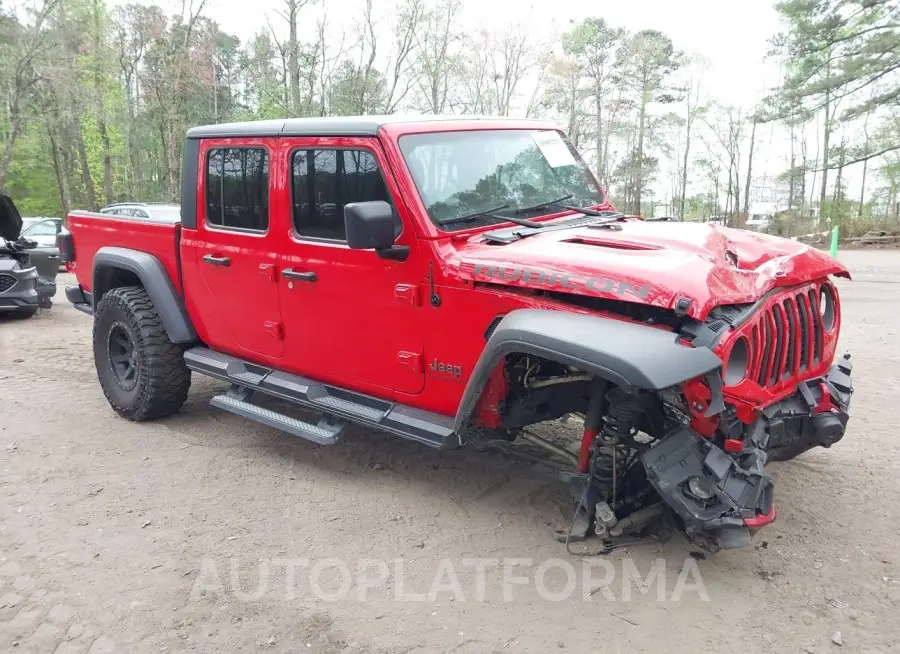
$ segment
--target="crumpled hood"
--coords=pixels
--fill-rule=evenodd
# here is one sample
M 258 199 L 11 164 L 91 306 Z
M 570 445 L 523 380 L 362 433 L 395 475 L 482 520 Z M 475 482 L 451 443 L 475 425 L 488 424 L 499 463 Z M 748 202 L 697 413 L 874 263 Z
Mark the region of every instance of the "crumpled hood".
M 17 240 L 20 236 L 23 224 L 21 216 L 11 198 L 0 193 L 0 238 L 12 241 Z
M 447 274 L 471 281 L 562 292 L 635 302 L 671 309 L 678 308 L 693 318 L 704 320 L 714 306 L 753 302 L 775 287 L 789 286 L 832 275 L 851 277 L 846 268 L 826 254 L 796 241 L 747 231 L 697 223 L 648 222 L 636 220 L 616 223 L 603 227 L 582 227 L 539 233 L 508 244 L 492 244 L 482 236 L 476 236 L 461 244 L 448 258 Z

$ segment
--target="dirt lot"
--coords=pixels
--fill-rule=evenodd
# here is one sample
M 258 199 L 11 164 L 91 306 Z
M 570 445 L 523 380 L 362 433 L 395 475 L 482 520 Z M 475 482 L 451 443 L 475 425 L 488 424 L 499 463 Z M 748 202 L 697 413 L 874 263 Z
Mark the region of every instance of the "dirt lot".
M 195 376 L 190 400 L 179 415 L 153 424 L 134 425 L 113 416 L 96 382 L 90 347 L 91 320 L 66 304 L 61 292 L 53 309 L 30 321 L 0 324 L 0 651 L 31 652 L 455 652 L 646 651 L 887 652 L 900 650 L 900 458 L 894 411 L 900 401 L 900 253 L 842 252 L 858 280 L 840 284 L 844 314 L 842 346 L 854 353 L 856 393 L 849 432 L 841 444 L 774 467 L 781 518 L 757 536 L 753 548 L 695 560 L 684 540 L 619 552 L 586 569 L 549 535 L 564 520 L 565 490 L 542 468 L 474 452 L 442 454 L 380 434 L 356 430 L 334 449 L 316 446 L 210 408 L 207 401 L 222 385 Z

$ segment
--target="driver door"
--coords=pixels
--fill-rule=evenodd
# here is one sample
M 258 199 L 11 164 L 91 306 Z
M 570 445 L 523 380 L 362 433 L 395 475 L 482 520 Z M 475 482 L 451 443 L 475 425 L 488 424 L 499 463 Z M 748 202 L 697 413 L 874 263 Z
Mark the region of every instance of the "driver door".
M 285 361 L 298 368 L 297 373 L 325 382 L 388 397 L 392 391 L 419 393 L 424 386 L 423 340 L 419 323 L 421 306 L 418 283 L 423 271 L 415 237 L 393 178 L 386 171 L 383 154 L 377 140 L 368 138 L 316 139 L 285 139 L 279 156 L 287 171 L 291 229 L 279 246 L 280 294 L 286 345 Z M 410 255 L 404 262 L 382 259 L 374 251 L 350 249 L 346 243 L 343 212 L 346 203 L 385 200 L 395 209 L 397 243 L 410 246 Z

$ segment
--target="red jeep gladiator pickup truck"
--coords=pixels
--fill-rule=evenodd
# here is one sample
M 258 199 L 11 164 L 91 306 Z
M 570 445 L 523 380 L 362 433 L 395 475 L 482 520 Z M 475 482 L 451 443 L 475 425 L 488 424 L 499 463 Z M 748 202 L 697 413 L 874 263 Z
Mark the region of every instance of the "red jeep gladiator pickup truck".
M 549 123 L 506 119 L 366 117 L 277 120 L 197 127 L 189 130 L 184 150 L 180 224 L 74 211 L 61 247 L 78 283 L 65 291 L 75 307 L 93 316 L 93 348 L 100 385 L 116 413 L 137 422 L 178 412 L 195 371 L 228 382 L 231 389 L 211 399 L 214 406 L 322 444 L 334 444 L 348 423 L 358 423 L 443 449 L 480 442 L 515 449 L 515 441 L 544 447 L 547 459 L 566 466 L 577 499 L 566 542 L 596 535 L 609 542 L 666 512 L 688 537 L 713 549 L 746 546 L 755 530 L 776 519 L 773 485 L 763 466 L 842 439 L 852 390 L 849 355 L 836 359 L 841 304 L 830 276 L 850 277 L 845 267 L 826 255 L 796 242 L 710 224 L 647 221 L 615 212 L 599 183 L 564 134 Z M 569 448 L 528 432 L 527 426 L 572 415 L 584 418 Z

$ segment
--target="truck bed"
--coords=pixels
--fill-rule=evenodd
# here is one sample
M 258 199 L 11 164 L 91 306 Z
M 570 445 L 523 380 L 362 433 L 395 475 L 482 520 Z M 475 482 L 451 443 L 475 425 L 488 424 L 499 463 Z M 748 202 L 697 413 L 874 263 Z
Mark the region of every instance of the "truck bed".
M 68 269 L 76 274 L 79 285 L 86 291 L 92 291 L 92 262 L 100 247 L 116 247 L 131 248 L 154 255 L 161 261 L 178 292 L 182 294 L 181 277 L 179 266 L 178 249 L 181 233 L 181 223 L 160 222 L 84 211 L 74 211 L 67 215 L 67 227 L 71 234 L 77 258 L 75 262 L 68 265 Z

